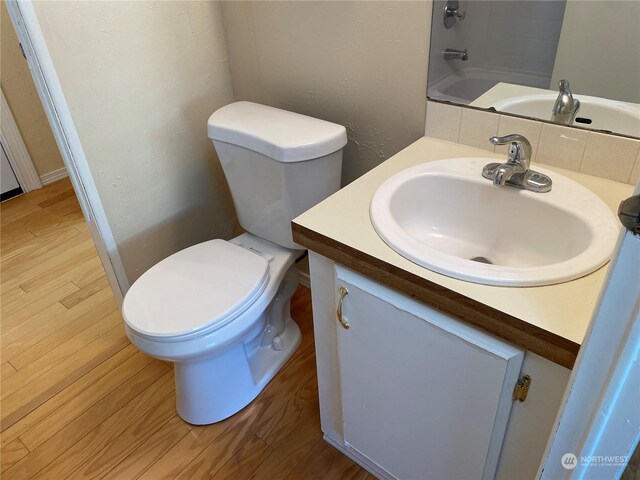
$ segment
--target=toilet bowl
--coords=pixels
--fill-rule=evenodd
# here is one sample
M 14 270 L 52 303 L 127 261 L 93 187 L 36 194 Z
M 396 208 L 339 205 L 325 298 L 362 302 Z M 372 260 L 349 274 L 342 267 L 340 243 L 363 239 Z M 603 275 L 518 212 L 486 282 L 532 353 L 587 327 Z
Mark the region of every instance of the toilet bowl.
M 150 356 L 174 363 L 177 412 L 186 422 L 199 425 L 218 422 L 236 413 L 253 400 L 295 352 L 301 341 L 300 329 L 290 316 L 290 300 L 298 285 L 298 275 L 295 263 L 305 252 L 292 239 L 289 221 L 339 188 L 342 148 L 347 141 L 344 127 L 308 117 L 248 102 L 238 102 L 219 109 L 209 119 L 208 128 L 227 178 L 240 223 L 248 232 L 230 240 L 215 239 L 189 247 L 166 258 L 144 273 L 131 287 L 125 296 L 122 309 L 126 333 L 133 344 Z

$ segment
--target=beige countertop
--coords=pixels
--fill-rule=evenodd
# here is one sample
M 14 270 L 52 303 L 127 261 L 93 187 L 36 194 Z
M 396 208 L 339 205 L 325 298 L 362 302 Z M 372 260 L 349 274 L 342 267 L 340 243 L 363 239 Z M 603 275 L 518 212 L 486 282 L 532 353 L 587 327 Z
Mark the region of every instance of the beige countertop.
M 363 258 L 377 259 L 384 265 L 412 274 L 412 278 L 420 278 L 505 314 L 535 327 L 542 333 L 546 332 L 579 345 L 583 340 L 608 268 L 608 264 L 591 274 L 569 282 L 555 285 L 536 287 L 502 287 L 482 285 L 459 280 L 436 273 L 411 262 L 394 251 L 379 238 L 370 221 L 369 208 L 372 197 L 377 189 L 387 178 L 400 171 L 424 162 L 454 157 L 486 157 L 504 160 L 504 156 L 466 146 L 427 137 L 423 137 L 391 158 L 294 220 L 294 232 L 298 226 L 333 241 L 339 247 L 344 246 L 363 253 Z M 593 191 L 615 212 L 620 201 L 633 193 L 633 186 L 544 165 L 550 170 L 563 174 Z M 307 248 L 314 249 L 312 245 L 306 244 Z

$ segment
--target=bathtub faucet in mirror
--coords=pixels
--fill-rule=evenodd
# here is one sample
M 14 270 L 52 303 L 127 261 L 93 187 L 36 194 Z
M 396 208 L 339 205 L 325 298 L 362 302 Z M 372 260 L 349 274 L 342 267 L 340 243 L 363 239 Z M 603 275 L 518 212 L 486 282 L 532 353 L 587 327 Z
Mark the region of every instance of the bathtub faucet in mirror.
M 469 57 L 468 53 L 466 48 L 461 50 L 446 48 L 444 52 L 444 59 L 448 60 L 459 59 L 457 60 L 467 61 Z

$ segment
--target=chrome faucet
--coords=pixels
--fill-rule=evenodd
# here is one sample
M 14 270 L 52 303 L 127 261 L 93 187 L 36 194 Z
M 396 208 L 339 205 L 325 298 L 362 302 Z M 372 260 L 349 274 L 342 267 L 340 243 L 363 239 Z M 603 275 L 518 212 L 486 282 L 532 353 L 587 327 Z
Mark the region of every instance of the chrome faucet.
M 530 165 L 532 150 L 530 143 L 524 136 L 517 134 L 511 134 L 501 137 L 492 137 L 488 140 L 495 145 L 508 145 L 508 155 L 507 162 L 503 164 L 497 163 L 489 163 L 483 168 L 482 176 L 492 181 L 495 186 L 503 186 L 507 185 L 522 189 L 543 193 L 551 190 L 552 182 L 548 176 L 541 173 L 530 170 Z
M 553 107 L 551 121 L 569 125 L 573 124 L 578 111 L 580 108 L 580 101 L 574 98 L 570 89 L 569 81 L 565 79 L 559 81 L 558 85 L 559 89 L 559 93 Z
M 446 48 L 443 54 L 445 60 L 449 60 L 456 59 L 464 61 L 467 61 L 469 57 L 467 49 L 460 50 L 448 48 Z

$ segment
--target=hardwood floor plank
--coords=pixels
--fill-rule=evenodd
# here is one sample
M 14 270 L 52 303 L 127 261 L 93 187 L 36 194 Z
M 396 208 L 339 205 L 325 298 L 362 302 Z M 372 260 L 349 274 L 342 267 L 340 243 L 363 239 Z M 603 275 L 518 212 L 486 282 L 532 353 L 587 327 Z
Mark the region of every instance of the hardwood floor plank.
M 153 414 L 158 404 L 168 398 L 172 399 L 174 390 L 173 372 L 169 371 L 162 375 L 159 379 L 106 420 L 91 431 L 62 454 L 58 456 L 34 477 L 44 479 L 67 478 L 83 464 L 94 457 L 99 457 L 99 452 L 106 446 L 115 442 L 127 429 L 139 419 Z M 164 412 L 168 410 L 166 406 L 160 410 Z
M 116 304 L 110 289 L 104 289 L 71 309 L 67 309 L 62 305 L 57 303 L 28 319 L 17 326 L 7 331 L 3 330 L 1 342 L 3 354 L 10 358 L 32 345 L 37 343 L 47 336 L 51 335 L 71 322 L 79 319 L 84 316 L 103 315 L 98 309 L 102 307 L 109 309 L 107 313 L 111 313 Z
M 38 239 L 35 235 L 28 230 L 20 230 L 15 232 L 10 236 L 4 234 L 0 235 L 0 260 L 12 256 L 14 250 L 18 248 L 23 244 Z
M 35 190 L 24 195 L 14 198 L 9 201 L 2 203 L 2 215 L 0 219 L 2 227 L 21 219 L 36 212 L 45 210 L 37 204 L 63 191 L 72 190 L 71 183 L 65 180 L 61 181 L 48 185 L 44 188 Z
M 72 282 L 80 288 L 84 288 L 96 280 L 100 279 L 105 277 L 104 269 L 102 265 L 99 260 L 98 256 L 94 260 L 98 260 L 93 262 L 94 264 L 92 267 L 84 269 L 73 274 Z
M 11 425 L 42 403 L 72 383 L 100 363 L 128 345 L 128 341 L 123 332 L 122 326 L 118 325 L 104 335 L 58 364 L 50 368 L 45 372 L 35 377 L 25 385 L 2 401 L 3 405 L 1 425 L 2 430 Z M 13 378 L 8 379 L 10 383 Z
M 0 300 L 3 306 L 7 302 L 13 301 L 13 299 L 17 299 L 26 295 L 26 291 L 17 285 L 15 286 L 2 288 L 2 290 L 0 293 Z
M 120 480 L 125 479 L 134 480 L 139 478 L 148 468 L 165 455 L 165 453 L 169 450 L 185 436 L 191 431 L 191 427 L 178 416 L 174 411 L 174 416 L 164 425 L 143 442 L 132 452 L 109 472 L 103 478 L 106 480 Z
M 77 245 L 72 246 L 55 256 L 39 259 L 39 261 L 29 262 L 28 264 L 16 266 L 16 271 L 12 271 L 7 276 L 2 268 L 2 276 L 1 280 L 3 289 L 17 286 L 26 281 L 40 275 L 48 275 L 52 278 L 69 268 L 73 264 L 77 264 L 97 254 L 91 238 L 88 238 Z
M 65 478 L 65 475 L 55 476 L 57 471 L 76 467 L 85 462 L 93 453 L 92 452 L 103 447 L 108 441 L 112 440 L 134 420 L 143 408 L 153 406 L 153 396 L 167 395 L 171 389 L 167 387 L 167 376 L 172 377 L 166 366 L 160 362 L 154 362 L 117 389 L 114 393 L 95 405 L 33 450 L 24 458 L 7 470 L 7 474 L 12 478 L 30 479 L 50 465 L 50 470 L 43 472 L 42 477 L 50 473 L 50 478 Z M 91 446 L 84 442 L 82 449 L 78 444 L 86 437 L 85 442 L 92 440 Z M 57 459 L 61 459 L 55 465 L 51 464 Z M 93 447 L 90 452 L 84 449 Z
M 14 375 L 17 371 L 8 361 L 4 361 L 1 366 L 0 369 L 0 381 L 7 379 Z
M 30 234 L 29 238 L 25 240 L 24 230 L 18 231 L 15 237 L 11 234 L 7 235 L 3 232 L 3 240 L 2 261 L 7 262 L 5 265 L 9 264 L 8 260 L 16 257 L 20 255 L 24 258 L 34 257 L 38 256 L 38 252 L 46 251 L 46 246 L 50 244 L 58 244 L 66 239 L 81 238 L 81 233 L 71 225 L 59 229 L 47 235 L 37 236 L 29 231 L 25 231 Z
M 19 439 L 15 439 L 15 440 L 5 445 L 0 448 L 0 454 L 1 464 L 0 471 L 4 472 L 7 469 L 26 456 L 29 452 L 25 445 Z
M 67 283 L 43 295 L 39 295 L 39 292 L 33 292 L 26 294 L 29 298 L 14 305 L 2 305 L 1 311 L 2 317 L 2 328 L 8 330 L 13 328 L 56 303 L 58 303 L 59 299 L 79 290 L 77 286 L 71 283 Z
M 77 311 L 72 315 L 58 315 L 55 321 L 47 323 L 44 327 L 21 337 L 6 347 L 2 357 L 11 362 L 18 369 L 22 369 L 27 365 L 40 358 L 62 345 L 69 339 L 118 310 L 118 308 L 113 299 L 108 299 L 96 308 L 81 315 L 82 310 Z
M 60 303 L 70 310 L 79 303 L 101 290 L 110 287 L 106 277 L 103 274 L 102 276 L 60 300 Z
M 3 384 L 2 398 L 5 398 L 24 386 L 37 377 L 41 376 L 50 369 L 96 340 L 112 329 L 119 330 L 122 321 L 119 310 L 115 310 L 100 321 L 89 326 L 48 351 L 40 357 L 33 357 L 31 350 L 12 358 L 12 365 L 18 370 L 18 374 Z
M 318 387 L 316 378 L 314 377 L 301 387 L 293 397 L 261 427 L 257 434 L 262 439 L 270 446 L 276 448 L 294 429 L 300 422 L 318 410 Z
M 212 478 L 216 480 L 243 480 L 251 478 L 252 474 L 258 469 L 260 465 L 271 453 L 273 449 L 259 437 L 253 436 L 249 441 L 232 456 Z
M 38 206 L 42 208 L 46 208 L 61 202 L 61 201 L 66 200 L 70 198 L 76 198 L 73 190 L 66 189 L 59 192 L 53 195 L 39 203 L 38 202 Z
M 1 265 L 3 276 L 3 281 L 17 276 L 42 262 L 44 260 L 53 258 L 71 248 L 87 242 L 86 237 L 76 230 L 72 228 L 66 230 L 68 233 L 57 235 L 52 235 L 49 240 L 41 244 L 37 244 L 23 252 L 2 260 Z
M 354 462 L 346 456 L 321 439 L 307 454 L 285 478 L 288 480 L 297 480 L 301 479 L 312 480 L 343 480 L 351 479 L 355 475 L 361 473 L 361 468 Z
M 59 410 L 64 413 L 66 406 L 77 398 L 82 404 L 83 395 L 87 395 L 98 381 L 109 384 L 109 379 L 104 377 L 113 371 L 117 370 L 119 365 L 139 351 L 131 344 L 110 357 L 54 396 L 37 407 L 8 428 L 2 431 L 2 444 L 13 440 L 33 428 L 38 428 L 47 431 L 47 423 L 53 420 Z M 61 430 L 65 425 L 81 414 L 86 408 L 81 411 L 69 413 L 70 418 L 63 420 L 60 425 L 52 424 L 51 430 Z M 87 408 L 98 402 L 101 398 L 89 398 Z M 29 443 L 29 436 L 24 438 Z M 130 372 L 132 377 L 135 372 Z M 78 407 L 83 408 L 84 404 Z
M 36 275 L 19 285 L 21 289 L 27 292 L 38 289 L 49 289 L 54 288 L 61 283 L 71 282 L 80 288 L 84 286 L 76 281 L 87 275 L 93 275 L 96 270 L 100 275 L 104 276 L 104 271 L 98 256 L 92 255 L 87 255 L 87 258 L 79 262 L 75 259 L 59 267 L 58 271 L 49 271 L 47 275 Z
M 263 462 L 258 470 L 253 474 L 252 480 L 281 480 L 287 477 L 296 467 L 309 453 L 318 449 L 324 441 L 321 436 L 319 413 L 315 413 L 299 424 L 273 451 Z
M 36 448 L 105 398 L 110 396 L 100 407 L 100 415 L 105 415 L 108 411 L 113 409 L 131 395 L 127 389 L 115 394 L 113 392 L 155 360 L 137 351 L 124 361 L 83 389 L 61 406 L 19 435 L 23 442 L 31 451 Z M 165 369 L 158 365 L 149 370 L 152 378 L 161 374 Z M 97 422 L 99 416 L 93 411 L 89 416 L 92 422 Z M 136 378 L 136 382 L 144 381 L 144 377 Z
M 87 478 L 96 479 L 101 478 L 172 418 L 175 414 L 175 396 L 173 390 L 151 408 L 147 409 L 142 416 L 123 431 L 113 441 L 108 443 L 82 466 L 71 471 L 66 478 L 70 480 Z

